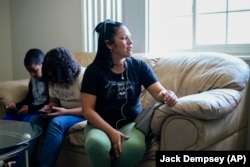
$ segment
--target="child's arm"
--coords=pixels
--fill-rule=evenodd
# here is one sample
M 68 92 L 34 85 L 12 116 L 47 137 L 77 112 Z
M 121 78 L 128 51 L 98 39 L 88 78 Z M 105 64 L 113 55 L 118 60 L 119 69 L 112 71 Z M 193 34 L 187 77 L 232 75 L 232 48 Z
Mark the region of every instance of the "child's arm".
M 41 89 L 45 91 L 40 91 L 38 92 L 43 94 L 40 94 L 40 97 L 43 96 L 45 97 L 46 95 L 46 99 L 43 103 L 36 105 L 34 105 L 35 98 L 33 94 L 32 88 L 37 85 L 33 85 L 31 81 L 31 79 L 29 85 L 29 90 L 27 95 L 26 100 L 24 100 L 21 104 L 23 105 L 20 107 L 24 107 L 24 105 L 27 109 L 28 106 L 28 109 L 26 113 L 36 112 L 40 109 L 45 105 L 49 103 L 48 86 L 45 82 L 44 87 L 38 87 L 35 89 Z
M 28 92 L 25 98 L 26 99 L 24 99 L 21 101 L 17 103 L 16 104 L 16 108 L 17 108 L 21 109 L 23 105 L 28 105 L 32 103 L 34 99 L 33 95 L 32 94 L 32 84 L 30 79 L 28 86 Z

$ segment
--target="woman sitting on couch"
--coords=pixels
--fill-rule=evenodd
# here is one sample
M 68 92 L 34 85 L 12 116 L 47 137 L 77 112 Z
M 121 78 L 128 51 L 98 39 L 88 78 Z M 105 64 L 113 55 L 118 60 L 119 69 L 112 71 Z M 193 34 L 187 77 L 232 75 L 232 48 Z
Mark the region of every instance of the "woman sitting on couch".
M 140 101 L 141 88 L 142 84 L 152 95 L 156 99 L 165 103 L 170 106 L 176 105 L 177 98 L 174 92 L 165 90 L 163 86 L 159 82 L 152 70 L 146 63 L 141 60 L 131 57 L 133 48 L 133 44 L 130 33 L 126 26 L 121 23 L 107 20 L 97 25 L 95 31 L 99 34 L 97 54 L 93 63 L 89 65 L 84 74 L 81 90 L 82 94 L 83 114 L 88 121 L 87 125 L 84 132 L 85 140 L 85 148 L 92 167 L 108 167 L 112 166 L 117 167 L 133 167 L 142 159 L 146 149 L 144 134 L 139 130 L 135 128 L 135 118 L 138 116 L 142 109 Z

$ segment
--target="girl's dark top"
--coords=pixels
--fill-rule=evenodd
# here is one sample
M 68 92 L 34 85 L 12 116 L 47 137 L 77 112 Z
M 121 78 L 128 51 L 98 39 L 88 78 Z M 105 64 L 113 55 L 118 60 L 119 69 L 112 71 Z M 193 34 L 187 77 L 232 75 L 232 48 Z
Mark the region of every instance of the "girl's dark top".
M 28 92 L 25 99 L 18 103 L 16 105 L 17 108 L 22 109 L 20 108 L 24 105 L 28 105 L 29 107 L 29 113 L 38 111 L 40 109 L 46 104 L 49 102 L 48 88 L 48 84 L 47 84 L 41 80 L 36 79 L 32 77 L 31 78 L 29 82 L 28 88 Z
M 142 110 L 140 98 L 141 91 L 142 85 L 146 88 L 152 84 L 158 81 L 157 77 L 155 75 L 149 65 L 147 65 L 144 61 L 131 57 L 127 57 L 125 63 L 125 71 L 121 74 L 117 74 L 113 72 L 109 69 L 101 69 L 100 67 L 93 63 L 89 65 L 84 74 L 81 90 L 82 92 L 94 95 L 97 97 L 95 110 L 101 117 L 113 127 L 117 129 L 126 124 L 134 121 L 135 119 Z

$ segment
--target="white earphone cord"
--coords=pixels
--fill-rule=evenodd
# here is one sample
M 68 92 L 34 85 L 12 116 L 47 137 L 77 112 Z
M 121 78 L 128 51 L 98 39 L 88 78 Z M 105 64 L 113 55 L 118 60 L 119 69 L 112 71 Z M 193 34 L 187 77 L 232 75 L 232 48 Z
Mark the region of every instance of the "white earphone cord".
M 116 129 L 118 129 L 118 123 L 121 121 L 126 120 L 126 116 L 124 115 L 123 110 L 128 101 L 127 93 L 128 85 L 128 84 L 130 81 L 129 82 L 128 71 L 127 63 L 125 60 L 126 74 L 127 81 L 126 84 L 126 91 L 125 96 L 126 100 L 124 104 L 122 106 L 120 111 L 123 118 L 118 120 L 116 123 Z M 122 79 L 124 79 L 123 74 L 122 72 Z

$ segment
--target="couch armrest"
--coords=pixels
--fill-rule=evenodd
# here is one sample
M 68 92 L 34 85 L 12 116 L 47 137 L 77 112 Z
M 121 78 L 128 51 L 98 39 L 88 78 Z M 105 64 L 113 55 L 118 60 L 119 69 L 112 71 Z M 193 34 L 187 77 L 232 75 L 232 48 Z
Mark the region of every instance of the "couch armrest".
M 152 120 L 151 125 L 152 130 L 155 135 L 159 135 L 161 130 L 162 125 L 165 119 L 166 119 L 170 116 L 178 114 L 184 116 L 204 120 L 214 120 L 222 118 L 234 110 L 239 104 L 242 98 L 242 92 L 237 91 L 232 89 L 214 89 L 212 90 L 206 91 L 198 94 L 194 94 L 185 96 L 179 98 L 177 104 L 172 107 L 168 107 L 168 106 L 164 104 L 160 106 L 160 107 L 156 109 Z
M 186 100 L 180 100 L 180 104 L 170 108 L 165 105 L 160 106 L 155 112 L 152 119 L 151 126 L 153 134 L 161 139 L 161 143 L 160 146 L 162 150 L 207 150 L 211 149 L 222 150 L 229 150 L 244 149 L 246 148 L 248 116 L 249 106 L 247 102 L 249 98 L 249 94 L 246 88 L 241 92 L 230 91 L 229 89 L 223 90 L 218 89 L 216 90 L 212 90 L 205 93 L 201 93 L 197 95 L 188 96 L 184 97 Z M 188 103 L 189 99 L 193 102 L 198 102 L 196 107 L 194 107 Z M 201 101 L 198 101 L 199 97 L 203 97 Z M 223 99 L 232 99 L 227 101 Z M 227 95 L 227 98 L 223 97 Z M 200 103 L 205 102 L 207 103 Z M 216 104 L 218 105 L 211 105 Z
M 25 98 L 26 95 L 28 90 L 28 85 L 29 79 L 21 79 L 23 80 L 18 80 L 8 81 L 0 82 L 0 102 L 4 102 L 2 103 L 5 104 L 5 105 L 11 102 L 17 103 L 18 102 Z
M 29 79 L 22 79 L 22 80 L 4 81 L 0 82 L 0 97 L 1 111 L 1 116 L 3 116 L 5 112 L 4 107 L 6 105 L 12 102 L 16 103 L 20 101 L 25 98 L 26 95 L 28 90 L 28 85 Z
M 237 150 L 246 148 L 246 133 L 247 129 L 244 123 L 239 126 L 235 125 L 235 121 L 232 119 L 237 115 L 235 110 L 234 112 L 230 113 L 222 119 L 212 120 L 202 120 L 194 118 L 178 115 L 174 115 L 165 120 L 162 126 L 161 131 L 161 140 L 160 149 L 163 150 L 215 150 L 213 149 L 220 150 Z M 237 142 L 228 141 L 223 144 L 220 143 L 227 140 L 234 135 L 237 138 Z M 246 123 L 247 121 L 244 117 L 242 121 Z

